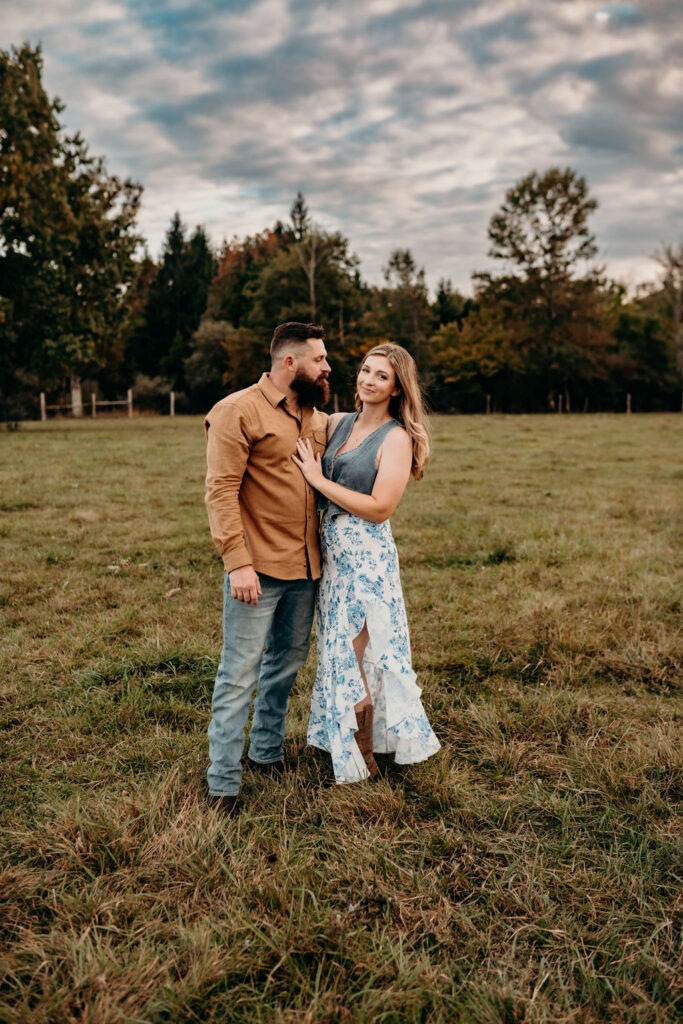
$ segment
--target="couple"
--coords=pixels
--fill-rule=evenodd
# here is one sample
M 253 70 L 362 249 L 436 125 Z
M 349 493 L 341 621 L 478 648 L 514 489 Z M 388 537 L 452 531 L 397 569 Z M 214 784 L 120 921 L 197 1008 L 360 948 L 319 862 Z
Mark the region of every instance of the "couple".
M 416 369 L 413 358 L 398 345 L 382 344 L 366 354 L 357 378 L 356 413 L 327 416 L 316 409 L 329 399 L 329 368 L 322 327 L 288 322 L 277 327 L 271 345 L 271 369 L 255 385 L 220 400 L 207 415 L 207 505 L 211 534 L 224 563 L 223 649 L 214 687 L 209 738 L 208 792 L 216 809 L 231 816 L 237 809 L 245 728 L 254 691 L 256 695 L 247 761 L 254 770 L 277 776 L 284 770 L 283 745 L 288 698 L 298 671 L 306 660 L 317 592 L 318 669 L 312 696 L 308 743 L 330 752 L 337 783 L 351 783 L 378 774 L 373 752 L 395 752 L 398 764 L 416 763 L 434 754 L 440 745 L 425 716 L 411 663 L 408 629 L 389 517 L 398 504 L 410 476 L 420 479 L 430 451 Z M 324 515 L 319 532 L 316 493 Z

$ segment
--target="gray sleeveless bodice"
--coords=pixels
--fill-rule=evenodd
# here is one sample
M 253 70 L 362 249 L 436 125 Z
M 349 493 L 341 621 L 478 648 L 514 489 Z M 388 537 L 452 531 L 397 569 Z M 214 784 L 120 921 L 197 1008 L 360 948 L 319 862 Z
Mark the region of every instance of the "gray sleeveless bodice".
M 390 420 L 368 435 L 355 449 L 336 455 L 347 440 L 358 416 L 357 412 L 352 414 L 346 414 L 337 425 L 322 458 L 322 466 L 325 477 L 349 489 L 366 494 L 371 494 L 377 474 L 376 463 L 377 454 L 388 432 L 395 426 L 400 425 L 397 420 Z M 330 515 L 346 514 L 346 510 L 321 496 L 319 507 Z

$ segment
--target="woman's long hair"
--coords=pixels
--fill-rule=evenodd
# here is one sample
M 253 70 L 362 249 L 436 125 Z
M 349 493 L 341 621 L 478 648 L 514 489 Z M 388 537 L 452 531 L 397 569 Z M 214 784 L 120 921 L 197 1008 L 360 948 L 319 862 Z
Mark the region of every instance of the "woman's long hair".
M 392 364 L 396 377 L 396 384 L 400 389 L 400 394 L 391 398 L 389 406 L 389 413 L 399 421 L 411 438 L 412 446 L 412 462 L 411 473 L 416 480 L 422 479 L 430 454 L 430 443 L 424 398 L 415 361 L 408 351 L 395 343 L 382 343 L 366 353 L 363 362 L 370 356 L 383 356 Z M 356 391 L 355 400 L 355 408 L 361 410 L 362 403 Z

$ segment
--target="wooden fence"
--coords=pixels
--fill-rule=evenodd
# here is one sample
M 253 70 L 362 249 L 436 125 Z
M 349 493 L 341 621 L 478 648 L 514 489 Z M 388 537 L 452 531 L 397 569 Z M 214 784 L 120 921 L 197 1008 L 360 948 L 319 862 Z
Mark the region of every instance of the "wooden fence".
M 107 400 L 97 399 L 95 393 L 91 394 L 91 417 L 96 419 L 97 407 L 106 406 L 127 406 L 129 419 L 133 417 L 133 390 L 128 388 L 126 400 Z M 65 403 L 47 404 L 45 392 L 40 392 L 40 415 L 41 421 L 47 421 L 47 410 L 72 410 L 74 407 L 73 403 Z M 170 416 L 175 416 L 175 391 L 169 391 L 169 408 Z M 77 406 L 82 416 L 83 407 L 82 403 Z
M 133 396 L 132 389 L 127 389 L 127 399 L 114 401 L 97 399 L 94 391 L 91 396 L 91 414 L 94 419 L 96 416 L 97 406 L 127 406 L 128 414 L 129 419 L 133 417 Z M 40 407 L 41 421 L 47 421 L 47 410 L 72 410 L 75 404 L 67 403 L 47 404 L 45 393 L 41 391 L 40 396 Z M 76 407 L 79 408 L 82 414 L 83 404 Z

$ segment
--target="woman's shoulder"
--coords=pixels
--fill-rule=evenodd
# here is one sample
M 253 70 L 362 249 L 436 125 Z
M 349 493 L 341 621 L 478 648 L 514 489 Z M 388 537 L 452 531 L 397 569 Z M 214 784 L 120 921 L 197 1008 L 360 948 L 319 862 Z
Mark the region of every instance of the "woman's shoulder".
M 412 441 L 408 433 L 400 422 L 395 419 L 392 428 L 388 429 L 382 440 L 379 451 L 379 455 L 386 454 L 390 454 L 392 458 L 395 457 L 412 456 Z
M 353 416 L 353 413 L 339 412 L 328 415 L 327 421 L 327 436 L 329 440 L 337 427 L 345 418 Z
M 398 420 L 392 420 L 393 425 L 392 429 L 389 429 L 386 435 L 385 442 L 389 441 L 395 445 L 399 446 L 412 445 L 412 441 L 408 433 L 402 423 Z

